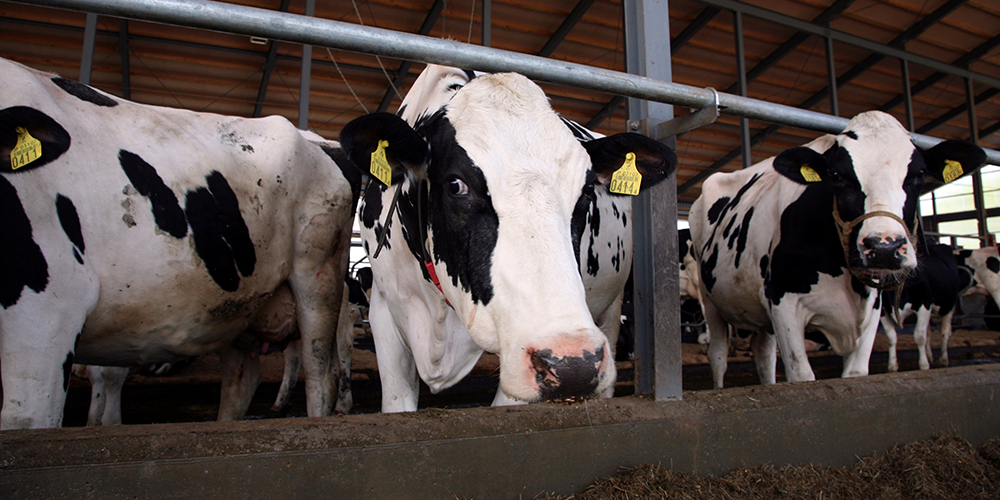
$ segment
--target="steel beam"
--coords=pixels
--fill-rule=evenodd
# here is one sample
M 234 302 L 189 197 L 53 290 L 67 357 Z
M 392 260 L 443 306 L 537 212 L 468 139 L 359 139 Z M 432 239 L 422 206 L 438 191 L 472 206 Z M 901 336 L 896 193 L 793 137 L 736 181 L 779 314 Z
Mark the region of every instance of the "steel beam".
M 573 29 L 587 11 L 593 4 L 595 0 L 580 0 L 571 12 L 552 36 L 537 54 L 542 57 L 549 57 L 572 29 Z
M 839 42 L 862 48 L 885 57 L 892 57 L 907 60 L 950 75 L 966 78 L 972 78 L 975 82 L 995 87 L 1000 87 L 1000 80 L 983 74 L 973 72 L 966 68 L 958 67 L 926 57 L 904 51 L 889 45 L 879 43 L 832 29 L 821 27 L 806 21 L 734 0 L 697 0 L 701 3 L 737 12 L 814 35 L 824 37 L 830 37 Z
M 312 57 L 312 45 L 307 44 L 302 46 L 302 57 L 300 79 L 300 84 L 298 122 L 298 128 L 302 130 L 308 130 L 309 105 L 310 97 Z M 305 15 L 310 17 L 314 16 L 315 8 L 315 0 L 306 0 L 305 9 Z
M 122 78 L 122 96 L 126 99 L 131 99 L 130 70 L 130 51 L 128 29 L 128 20 L 119 18 L 118 49 L 120 53 L 120 62 Z
M 679 307 L 677 236 L 676 177 L 676 172 L 665 181 L 633 198 L 633 217 L 634 253 L 633 266 L 635 322 L 635 380 L 637 394 L 652 394 L 656 400 L 679 400 L 682 396 L 682 354 Z M 664 0 L 625 0 L 626 65 L 631 73 L 667 82 L 672 80 L 669 25 L 660 21 L 669 18 L 668 2 Z M 631 123 L 646 124 L 641 132 L 650 137 L 654 125 L 670 120 L 673 116 L 673 106 L 647 100 L 629 99 L 629 118 Z M 668 139 L 670 145 L 675 147 L 675 141 Z
M 492 0 L 483 0 L 482 26 L 481 45 L 485 47 L 491 47 L 492 31 Z
M 254 110 L 252 116 L 256 118 L 261 116 L 264 101 L 267 91 L 271 74 L 275 67 L 276 63 L 277 51 L 279 42 L 274 39 L 270 39 L 269 48 L 265 64 L 263 68 L 263 73 L 256 100 Z M 290 0 L 281 0 L 280 12 L 287 12 L 289 6 Z
M 737 77 L 738 95 L 745 97 L 748 95 L 744 46 L 744 40 L 742 14 L 736 10 L 733 14 L 734 36 L 735 42 Z M 752 159 L 750 141 L 751 136 L 749 125 L 749 120 L 745 117 L 740 117 L 740 131 L 741 155 L 743 168 L 749 168 L 752 163 Z
M 827 65 L 828 81 L 830 107 L 830 114 L 840 117 L 836 83 L 837 78 L 833 44 L 832 38 L 827 37 L 825 40 Z
M 984 199 L 983 186 L 981 171 L 977 170 L 971 174 L 972 180 L 974 206 L 977 216 L 979 238 L 982 246 L 987 246 L 990 235 L 987 224 L 987 218 Z M 969 129 L 972 136 L 971 141 L 978 146 L 979 143 L 977 117 L 975 106 L 975 99 L 974 84 L 971 79 L 966 79 L 965 83 L 969 124 Z
M 79 82 L 90 85 L 91 79 L 96 33 L 97 14 L 89 13 L 86 16 L 83 42 L 82 47 L 81 64 Z

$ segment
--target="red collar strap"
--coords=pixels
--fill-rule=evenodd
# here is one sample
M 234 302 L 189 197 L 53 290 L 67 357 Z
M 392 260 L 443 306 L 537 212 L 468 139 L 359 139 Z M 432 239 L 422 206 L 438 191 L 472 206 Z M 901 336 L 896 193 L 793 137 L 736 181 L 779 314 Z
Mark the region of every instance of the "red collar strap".
M 440 281 L 436 273 L 435 268 L 431 260 L 425 260 L 424 264 L 433 284 L 437 287 L 439 291 L 443 294 L 443 290 L 440 284 Z M 454 308 L 450 302 L 446 298 L 445 300 L 448 306 Z

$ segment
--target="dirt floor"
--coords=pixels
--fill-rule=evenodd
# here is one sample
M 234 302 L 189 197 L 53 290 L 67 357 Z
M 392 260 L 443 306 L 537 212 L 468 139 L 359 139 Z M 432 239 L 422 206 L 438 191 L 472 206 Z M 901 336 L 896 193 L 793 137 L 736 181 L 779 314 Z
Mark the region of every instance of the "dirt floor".
M 1000 498 L 1000 439 L 992 439 L 976 449 L 960 437 L 940 436 L 930 440 L 897 446 L 884 453 L 861 458 L 852 466 L 836 469 L 811 466 L 786 466 L 779 469 L 767 465 L 737 469 L 721 477 L 695 477 L 671 471 L 657 465 L 644 465 L 596 482 L 583 493 L 566 497 L 542 496 L 537 498 L 548 500 L 616 500 L 620 499 L 723 500 L 751 499 L 758 500 L 782 499 L 950 500 L 993 499 Z

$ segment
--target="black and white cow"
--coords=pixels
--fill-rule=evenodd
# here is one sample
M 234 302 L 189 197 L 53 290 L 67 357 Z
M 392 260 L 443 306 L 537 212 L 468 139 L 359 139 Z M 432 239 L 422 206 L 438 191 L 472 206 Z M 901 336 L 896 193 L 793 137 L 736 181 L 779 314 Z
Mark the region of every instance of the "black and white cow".
M 880 316 L 879 288 L 901 283 L 904 276 L 916 267 L 918 258 L 912 242 L 917 202 L 926 176 L 945 182 L 979 168 L 986 158 L 981 148 L 963 142 L 946 141 L 925 152 L 915 148 L 907 131 L 888 114 L 872 110 L 854 117 L 842 134 L 824 136 L 802 147 L 795 147 L 745 170 L 708 177 L 690 213 L 691 230 L 702 279 L 702 302 L 711 337 L 709 356 L 716 385 L 721 388 L 726 364 L 725 321 L 739 328 L 774 333 L 759 336 L 754 356 L 763 383 L 774 383 L 775 343 L 780 347 L 788 381 L 814 380 L 804 347 L 804 332 L 808 327 L 824 332 L 836 353 L 846 356 L 843 376 L 865 375 Z
M 373 153 L 382 149 L 393 166 L 390 186 L 374 181 L 367 190 L 361 212 L 362 236 L 374 272 L 370 316 L 382 384 L 383 412 L 416 410 L 420 377 L 435 393 L 456 383 L 470 371 L 484 350 L 500 354 L 500 386 L 494 405 L 564 397 L 612 393 L 615 376 L 613 348 L 619 327 L 622 290 L 631 265 L 631 199 L 607 192 L 614 173 L 633 158 L 644 188 L 663 180 L 676 166 L 676 155 L 662 144 L 632 133 L 580 142 L 574 134 L 590 139 L 584 129 L 560 119 L 539 87 L 519 74 L 477 76 L 457 69 L 430 65 L 420 75 L 402 104 L 400 115 L 374 114 L 352 121 L 341 133 L 341 144 L 357 164 L 369 167 Z
M 883 311 L 881 323 L 888 340 L 888 372 L 898 371 L 898 362 L 896 349 L 897 339 L 896 327 L 913 314 L 917 318 L 913 333 L 918 352 L 918 365 L 921 370 L 929 370 L 932 357 L 929 329 L 932 318 L 938 317 L 943 338 L 939 360 L 945 366 L 948 362 L 947 346 L 952 330 L 952 320 L 960 295 L 973 285 L 973 277 L 967 269 L 960 268 L 957 257 L 949 245 L 933 244 L 920 254 L 920 260 L 916 272 L 907 277 L 904 285 L 899 294 L 898 304 L 894 292 L 883 293 Z
M 350 243 L 351 219 L 361 175 L 333 143 L 313 143 L 283 118 L 246 119 L 131 103 L 81 84 L 38 72 L 9 61 L 0 60 L 0 203 L 3 213 L 0 223 L 0 341 L 3 387 L 2 429 L 60 426 L 71 363 L 118 366 L 164 362 L 228 348 L 282 284 L 287 284 L 296 304 L 294 318 L 303 340 L 309 415 L 329 415 L 335 390 L 334 337 Z M 251 352 L 232 353 L 239 365 L 250 367 Z

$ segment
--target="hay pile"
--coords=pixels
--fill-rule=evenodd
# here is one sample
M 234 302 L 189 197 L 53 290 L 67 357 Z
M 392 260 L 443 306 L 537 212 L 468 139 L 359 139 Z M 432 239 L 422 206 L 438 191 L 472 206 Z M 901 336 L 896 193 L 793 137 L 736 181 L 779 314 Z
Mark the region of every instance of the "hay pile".
M 779 469 L 767 465 L 740 469 L 718 478 L 697 478 L 652 465 L 644 465 L 627 471 L 621 476 L 604 479 L 589 487 L 584 493 L 567 497 L 539 497 L 547 500 L 634 499 L 707 500 L 764 499 L 878 499 L 882 500 L 981 499 L 1000 499 L 1000 439 L 990 440 L 977 450 L 961 437 L 941 436 L 930 440 L 895 447 L 883 454 L 863 458 L 853 466 L 837 469 L 808 466 L 786 466 Z

